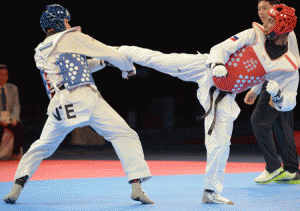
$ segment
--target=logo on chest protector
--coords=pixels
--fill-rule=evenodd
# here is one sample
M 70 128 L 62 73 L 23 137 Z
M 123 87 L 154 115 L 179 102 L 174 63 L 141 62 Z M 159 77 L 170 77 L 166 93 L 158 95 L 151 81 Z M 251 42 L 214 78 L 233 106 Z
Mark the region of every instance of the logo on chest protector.
M 214 77 L 213 78 L 214 83 L 217 88 L 223 91 L 230 92 L 237 94 L 249 89 L 256 85 L 261 83 L 266 80 L 263 78 L 266 74 L 265 70 L 258 58 L 252 47 L 248 46 L 249 47 L 244 47 L 235 53 L 231 55 L 228 61 L 225 65 L 228 72 L 228 76 L 226 78 Z

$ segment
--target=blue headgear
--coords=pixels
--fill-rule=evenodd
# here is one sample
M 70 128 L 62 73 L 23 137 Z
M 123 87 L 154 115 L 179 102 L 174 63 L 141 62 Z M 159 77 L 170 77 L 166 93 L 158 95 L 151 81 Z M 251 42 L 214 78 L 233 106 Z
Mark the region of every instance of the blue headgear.
M 64 23 L 64 19 L 67 18 L 68 20 L 72 19 L 70 18 L 70 14 L 67 9 L 57 4 L 54 4 L 46 6 L 46 11 L 44 12 L 43 13 L 40 19 L 40 23 L 42 28 L 45 33 L 47 29 L 52 28 L 56 31 L 59 32 L 66 30 Z

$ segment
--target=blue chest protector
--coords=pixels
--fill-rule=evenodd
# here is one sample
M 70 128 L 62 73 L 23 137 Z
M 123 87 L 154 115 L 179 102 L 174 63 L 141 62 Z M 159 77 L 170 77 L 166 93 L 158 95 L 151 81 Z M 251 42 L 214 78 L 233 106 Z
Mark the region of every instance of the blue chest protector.
M 63 77 L 63 81 L 62 82 L 65 87 L 67 89 L 76 87 L 88 84 L 94 84 L 94 81 L 91 73 L 88 67 L 88 65 L 86 57 L 82 55 L 75 53 L 63 53 L 61 54 L 60 54 L 55 64 L 59 66 L 61 71 L 60 73 Z

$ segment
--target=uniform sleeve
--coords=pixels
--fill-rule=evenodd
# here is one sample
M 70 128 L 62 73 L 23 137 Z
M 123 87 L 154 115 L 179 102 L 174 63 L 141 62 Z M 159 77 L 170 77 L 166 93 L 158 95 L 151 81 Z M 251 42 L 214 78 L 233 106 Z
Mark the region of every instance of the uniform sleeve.
M 276 110 L 281 111 L 289 111 L 293 109 L 296 105 L 296 99 L 299 81 L 299 72 L 297 71 L 295 71 L 291 77 L 288 77 L 291 79 L 285 86 L 281 88 L 281 92 L 283 96 L 283 101 L 280 103 L 274 103 Z
M 100 42 L 87 35 L 80 32 L 71 32 L 65 34 L 60 41 L 57 46 L 57 50 L 61 52 L 79 53 L 80 54 L 85 55 L 90 57 L 104 60 L 112 64 L 121 70 L 125 71 L 129 71 L 134 70 L 133 63 L 129 61 L 125 55 L 119 52 L 115 49 Z
M 232 37 L 218 44 L 211 48 L 210 53 L 208 59 L 206 63 L 206 67 L 209 68 L 212 63 L 219 63 L 226 64 L 229 59 L 230 55 L 234 53 L 243 47 L 253 45 L 256 41 L 256 35 L 255 31 L 253 28 L 249 29 L 239 33 Z
M 288 37 L 289 47 L 288 45 L 289 49 L 293 52 L 293 54 L 296 58 L 299 64 L 300 62 L 300 56 L 299 51 L 298 44 L 297 40 L 296 35 L 294 32 L 293 30 L 291 33 L 290 32 Z

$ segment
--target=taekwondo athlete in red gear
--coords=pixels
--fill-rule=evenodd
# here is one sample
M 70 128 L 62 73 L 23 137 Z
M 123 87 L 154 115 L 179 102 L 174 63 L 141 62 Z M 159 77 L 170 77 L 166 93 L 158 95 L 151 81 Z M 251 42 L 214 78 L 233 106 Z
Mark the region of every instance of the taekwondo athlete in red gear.
M 50 102 L 48 109 L 48 118 L 43 129 L 40 139 L 34 142 L 19 163 L 15 176 L 15 182 L 9 194 L 3 199 L 7 203 L 15 203 L 19 196 L 27 180 L 31 178 L 39 166 L 42 160 L 52 155 L 69 132 L 78 127 L 88 125 L 92 127 L 95 131 L 103 136 L 106 140 L 111 142 L 121 162 L 129 183 L 132 184 L 132 191 L 131 198 L 144 204 L 150 204 L 154 203 L 149 198 L 142 189 L 141 183 L 150 179 L 151 175 L 149 168 L 145 160 L 141 144 L 137 133 L 130 128 L 127 124 L 107 103 L 101 96 L 93 80 L 92 73 L 103 68 L 103 60 L 107 61 L 120 69 L 120 70 L 129 72 L 135 69 L 132 63 L 123 54 L 85 34 L 81 33 L 81 28 L 77 27 L 71 28 L 69 24 L 70 15 L 67 9 L 59 5 L 49 5 L 41 17 L 41 25 L 46 34 L 46 39 L 36 47 L 35 59 L 37 67 L 40 71 Z M 87 61 L 86 56 L 94 58 Z
M 277 101 L 276 108 L 283 111 L 293 109 L 296 104 L 296 97 L 299 77 L 298 70 L 300 61 L 298 49 L 294 48 L 292 45 L 298 41 L 294 39 L 290 42 L 288 52 L 278 60 L 271 61 L 265 49 L 265 45 L 266 36 L 264 33 L 264 27 L 257 23 L 253 23 L 253 28 L 244 31 L 234 36 L 215 46 L 211 49 L 210 54 L 188 54 L 180 53 L 164 54 L 160 52 L 133 46 L 120 46 L 119 51 L 123 53 L 133 62 L 173 76 L 185 81 L 191 81 L 196 82 L 199 86 L 197 96 L 206 113 L 205 122 L 205 144 L 207 151 L 207 160 L 205 180 L 205 189 L 202 201 L 204 203 L 218 203 L 233 204 L 233 202 L 221 196 L 224 180 L 226 163 L 229 155 L 230 141 L 233 128 L 233 123 L 240 113 L 240 109 L 235 101 L 236 94 L 246 90 L 266 80 L 277 82 L 281 94 L 277 97 L 278 89 L 269 88 Z M 290 14 L 293 16 L 292 23 L 282 20 L 289 29 L 286 33 L 294 29 L 296 19 L 295 14 Z M 285 5 L 284 8 L 290 8 Z

